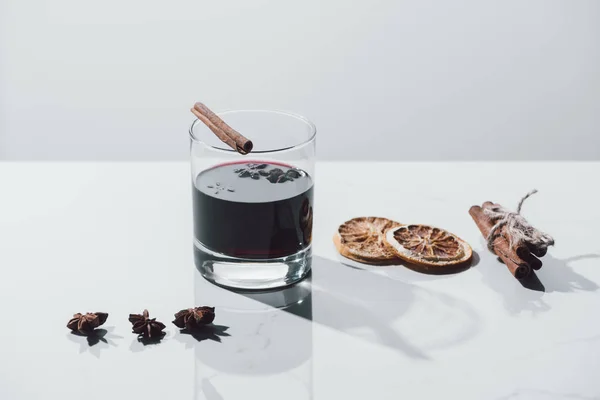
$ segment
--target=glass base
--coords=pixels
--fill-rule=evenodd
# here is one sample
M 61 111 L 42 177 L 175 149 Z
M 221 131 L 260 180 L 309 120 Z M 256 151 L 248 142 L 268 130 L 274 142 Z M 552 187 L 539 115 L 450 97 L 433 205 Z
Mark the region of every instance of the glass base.
M 267 290 L 291 285 L 305 278 L 311 269 L 312 255 L 311 246 L 295 254 L 280 258 L 260 259 L 251 259 L 232 257 L 211 251 L 195 239 L 194 244 L 194 253 L 195 265 L 204 278 L 220 286 L 231 288 L 247 290 Z

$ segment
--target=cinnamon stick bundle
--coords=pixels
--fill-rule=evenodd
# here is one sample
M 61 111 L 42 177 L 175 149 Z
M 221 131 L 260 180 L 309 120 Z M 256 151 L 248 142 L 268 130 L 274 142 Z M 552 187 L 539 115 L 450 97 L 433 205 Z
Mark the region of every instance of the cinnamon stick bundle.
M 516 250 L 510 247 L 508 239 L 503 235 L 494 241 L 494 247 L 495 253 L 504 263 L 515 278 L 520 280 L 525 278 L 531 274 L 532 266 L 521 257 Z M 478 206 L 472 206 L 469 211 L 469 212 L 483 236 L 487 238 L 494 224 L 484 212 L 482 207 Z M 518 252 L 522 253 L 524 251 L 519 248 Z M 488 204 L 494 204 L 487 202 L 483 204 L 485 206 Z M 541 267 L 541 261 L 539 266 Z
M 548 247 L 554 245 L 555 241 L 552 236 L 533 227 L 521 214 L 521 209 L 525 200 L 538 191 L 534 189 L 521 198 L 514 212 L 500 205 L 487 201 L 481 206 L 472 206 L 469 212 L 487 242 L 488 248 L 500 258 L 517 279 L 523 279 L 530 275 L 532 271 L 542 268 L 542 261 L 538 258 L 545 255 Z
M 253 147 L 253 143 L 248 139 L 235 130 L 227 124 L 211 110 L 202 103 L 197 102 L 191 110 L 192 113 L 201 121 L 222 141 L 235 150 L 244 155 L 249 153 Z

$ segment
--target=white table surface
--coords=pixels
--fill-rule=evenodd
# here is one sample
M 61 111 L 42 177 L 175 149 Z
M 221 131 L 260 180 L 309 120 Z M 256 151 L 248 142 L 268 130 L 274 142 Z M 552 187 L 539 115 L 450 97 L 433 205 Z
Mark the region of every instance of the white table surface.
M 600 256 L 598 190 L 599 163 L 319 163 L 317 167 L 313 277 L 289 290 L 263 295 L 242 295 L 212 286 L 200 277 L 193 264 L 189 165 L 182 163 L 113 163 L 83 164 L 3 163 L 0 172 L 0 400 L 33 399 L 275 399 L 600 399 Z M 478 261 L 470 270 L 454 275 L 428 276 L 400 267 L 367 267 L 339 258 L 330 240 L 337 226 L 350 217 L 376 214 L 407 222 L 435 224 L 456 233 L 473 245 Z M 526 202 L 523 213 L 532 223 L 553 235 L 558 245 L 550 250 L 538 275 L 545 291 L 525 289 L 488 251 L 467 209 L 488 199 L 512 207 L 524 193 L 535 187 L 540 192 Z M 180 333 L 170 322 L 175 311 L 195 305 L 216 306 L 215 336 L 197 339 Z M 85 338 L 71 335 L 65 325 L 73 312 L 102 311 L 110 313 L 102 340 L 90 347 Z M 144 346 L 131 333 L 127 315 L 145 309 L 167 324 L 167 335 L 161 344 Z

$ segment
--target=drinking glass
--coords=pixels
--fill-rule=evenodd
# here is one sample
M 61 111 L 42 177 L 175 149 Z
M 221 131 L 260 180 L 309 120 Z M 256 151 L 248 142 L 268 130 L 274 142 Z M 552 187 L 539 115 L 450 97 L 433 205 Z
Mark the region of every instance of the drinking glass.
M 190 127 L 193 194 L 194 241 L 195 264 L 202 275 L 212 283 L 231 288 L 264 290 L 290 285 L 306 276 L 311 269 L 311 244 L 312 238 L 315 147 L 316 127 L 305 118 L 287 112 L 263 110 L 238 110 L 217 113 L 225 122 L 253 142 L 254 147 L 251 153 L 243 155 L 225 145 L 198 119 Z

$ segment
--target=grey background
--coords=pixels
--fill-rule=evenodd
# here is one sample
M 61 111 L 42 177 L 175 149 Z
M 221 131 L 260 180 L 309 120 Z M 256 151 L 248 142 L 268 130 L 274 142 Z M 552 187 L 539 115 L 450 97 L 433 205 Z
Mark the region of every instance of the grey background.
M 221 1 L 189 0 L 105 0 L 97 3 L 78 0 L 1 0 L 0 11 L 0 160 L 187 160 L 187 128 L 192 119 L 188 107 L 200 99 L 216 110 L 240 108 L 272 108 L 290 110 L 306 116 L 317 124 L 320 160 L 479 160 L 600 159 L 600 0 L 455 0 L 451 1 L 319 0 L 243 0 Z

